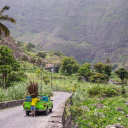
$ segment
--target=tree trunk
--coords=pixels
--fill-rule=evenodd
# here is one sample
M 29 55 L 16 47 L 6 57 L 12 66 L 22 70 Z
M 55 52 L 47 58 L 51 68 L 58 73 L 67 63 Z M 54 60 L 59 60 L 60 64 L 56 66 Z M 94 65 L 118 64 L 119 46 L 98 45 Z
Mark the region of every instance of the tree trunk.
M 4 73 L 2 76 L 2 85 L 4 89 Z
M 125 79 L 122 79 L 122 85 L 124 80 Z
M 6 81 L 7 75 L 6 73 L 5 75 L 5 89 L 7 89 Z

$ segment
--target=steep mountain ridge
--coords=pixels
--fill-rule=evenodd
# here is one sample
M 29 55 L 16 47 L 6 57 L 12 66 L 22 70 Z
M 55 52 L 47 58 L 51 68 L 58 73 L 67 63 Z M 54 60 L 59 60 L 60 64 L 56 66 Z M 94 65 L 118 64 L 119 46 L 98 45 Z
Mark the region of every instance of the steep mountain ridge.
M 15 38 L 17 40 L 28 42 L 32 42 L 36 44 L 41 44 L 43 49 L 46 50 L 52 49 L 57 50 L 61 50 L 65 54 L 70 56 L 74 56 L 78 61 L 82 63 L 87 62 L 100 61 L 104 61 L 108 58 L 110 58 L 111 62 L 121 62 L 126 63 L 128 59 L 128 7 L 127 9 L 128 4 L 128 0 L 67 0 L 37 0 L 39 1 L 33 0 L 21 0 L 23 1 L 15 0 L 12 1 L 8 0 L 4 1 L 0 0 L 1 3 L 0 7 L 3 7 L 4 5 L 8 5 L 12 8 L 6 13 L 13 17 L 18 21 L 16 26 L 6 23 L 7 26 L 11 29 L 11 33 Z

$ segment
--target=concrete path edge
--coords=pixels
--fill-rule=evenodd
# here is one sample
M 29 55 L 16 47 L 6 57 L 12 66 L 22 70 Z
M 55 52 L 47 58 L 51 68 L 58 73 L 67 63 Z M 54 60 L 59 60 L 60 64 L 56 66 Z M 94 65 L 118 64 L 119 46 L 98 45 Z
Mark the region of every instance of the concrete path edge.
M 68 92 L 66 91 L 59 91 L 60 92 L 65 92 L 70 93 L 70 95 L 65 101 L 60 104 L 59 105 L 57 109 L 54 113 L 55 114 L 52 114 L 47 128 L 56 128 L 54 127 L 60 128 L 64 128 L 64 125 L 63 127 L 65 120 L 64 121 L 65 108 L 66 104 L 69 98 L 70 100 L 71 98 L 73 93 L 69 91 Z M 54 91 L 58 91 L 58 90 L 52 90 Z

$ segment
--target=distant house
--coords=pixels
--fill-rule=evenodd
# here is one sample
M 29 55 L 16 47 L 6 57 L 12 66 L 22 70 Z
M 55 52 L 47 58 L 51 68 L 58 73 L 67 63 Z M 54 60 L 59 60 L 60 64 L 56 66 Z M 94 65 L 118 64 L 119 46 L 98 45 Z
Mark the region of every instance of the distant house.
M 45 66 L 44 69 L 49 71 L 53 73 L 58 73 L 58 67 L 51 64 L 46 64 L 46 68 Z
M 51 64 L 46 64 L 46 67 L 53 67 L 55 65 Z

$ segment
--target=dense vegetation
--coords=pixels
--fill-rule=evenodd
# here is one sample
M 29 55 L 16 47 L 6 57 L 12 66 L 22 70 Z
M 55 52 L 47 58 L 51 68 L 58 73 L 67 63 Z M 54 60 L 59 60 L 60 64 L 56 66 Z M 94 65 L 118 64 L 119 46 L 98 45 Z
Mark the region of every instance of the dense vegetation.
M 112 72 L 112 68 L 110 63 L 104 64 L 100 62 L 93 65 L 93 67 L 88 63 L 80 65 L 75 61 L 73 57 L 66 57 L 62 60 L 60 68 L 60 72 L 52 74 L 52 80 L 51 77 L 51 72 L 43 70 L 42 77 L 43 78 L 42 85 L 43 85 L 41 89 L 41 69 L 36 63 L 28 62 L 28 60 L 20 61 L 19 62 L 18 70 L 13 70 L 7 74 L 7 81 L 10 81 L 11 85 L 7 82 L 6 89 L 2 88 L 5 86 L 0 87 L 0 102 L 6 101 L 20 99 L 24 98 L 27 91 L 26 89 L 29 84 L 29 79 L 38 83 L 39 93 L 47 94 L 51 94 L 52 90 L 57 90 L 72 91 L 73 93 L 72 102 L 73 100 L 73 105 L 70 109 L 72 113 L 73 120 L 73 125 L 79 125 L 81 128 L 86 126 L 82 124 L 84 123 L 90 126 L 96 127 L 96 128 L 119 123 L 121 125 L 128 127 L 127 120 L 127 106 L 128 94 L 127 79 L 128 74 L 127 70 L 123 68 L 115 70 L 115 72 Z M 110 84 L 106 83 L 111 79 L 115 80 L 113 81 L 118 81 L 118 85 Z M 1 46 L 1 48 L 6 49 L 6 56 L 9 50 L 12 54 L 12 50 L 4 46 Z M 4 54 L 0 54 L 2 59 L 3 56 L 4 58 Z M 15 59 L 11 55 L 10 53 L 10 58 Z M 12 63 L 8 63 L 9 67 Z M 0 79 L 2 83 L 2 76 Z M 2 74 L 2 69 L 0 71 Z M 15 62 L 14 60 L 12 61 L 11 62 Z
M 18 63 L 19 62 L 15 60 L 13 56 L 13 50 L 10 49 L 6 46 L 1 46 L 0 49 L 0 72 L 2 75 L 2 84 L 1 85 L 6 88 L 7 88 L 7 82 L 10 82 L 11 76 L 12 71 L 18 71 L 20 66 Z M 8 75 L 8 79 L 7 81 L 7 77 Z

